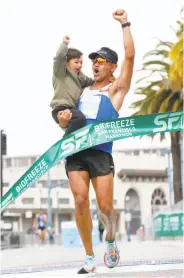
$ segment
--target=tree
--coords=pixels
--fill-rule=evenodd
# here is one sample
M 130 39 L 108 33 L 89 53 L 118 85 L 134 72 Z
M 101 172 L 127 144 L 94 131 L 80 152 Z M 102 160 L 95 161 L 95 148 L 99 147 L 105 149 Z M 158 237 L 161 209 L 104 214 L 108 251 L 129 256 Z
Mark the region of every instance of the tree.
M 171 63 L 169 72 L 169 76 L 172 81 L 173 85 L 173 90 L 177 90 L 181 88 L 183 88 L 183 31 L 184 23 L 180 21 L 177 21 L 178 26 L 179 24 L 179 28 L 176 34 L 178 40 L 175 44 L 174 43 L 169 54 L 169 59 L 170 57 Z
M 136 89 L 135 94 L 139 95 L 144 98 L 133 103 L 131 106 L 137 110 L 136 114 L 139 115 L 157 113 L 165 112 L 176 111 L 182 110 L 183 105 L 182 90 L 181 82 L 178 82 L 177 76 L 180 76 L 181 72 L 181 69 L 177 67 L 180 66 L 180 59 L 178 58 L 181 54 L 179 47 L 181 43 L 179 40 L 177 47 L 170 42 L 159 41 L 157 44 L 155 49 L 146 53 L 143 58 L 143 65 L 141 71 L 143 75 L 136 83 L 141 85 Z M 181 154 L 180 145 L 180 132 L 170 132 L 171 142 L 171 146 L 173 165 L 173 176 L 174 198 L 175 203 L 182 200 Z M 163 139 L 165 135 L 161 133 L 161 139 Z M 178 64 L 175 68 L 176 59 Z

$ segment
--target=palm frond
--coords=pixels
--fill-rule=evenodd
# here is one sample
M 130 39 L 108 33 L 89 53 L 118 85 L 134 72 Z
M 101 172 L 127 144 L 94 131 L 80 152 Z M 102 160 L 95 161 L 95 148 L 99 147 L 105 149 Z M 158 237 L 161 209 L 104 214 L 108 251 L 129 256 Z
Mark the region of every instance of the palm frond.
M 149 84 L 145 89 L 148 89 L 146 90 L 152 89 L 152 91 L 154 87 L 157 87 L 159 89 L 163 83 L 163 80 L 157 80 L 159 81 L 154 81 Z
M 175 92 L 170 91 L 169 93 L 168 91 L 168 97 L 165 98 L 162 102 L 160 106 L 160 107 L 159 111 L 162 112 L 168 111 L 168 104 L 170 101 L 172 97 L 173 99 L 173 97 L 175 93 Z
M 157 66 L 162 66 L 167 72 L 169 70 L 170 64 L 166 62 L 158 60 L 155 60 L 153 61 L 144 62 L 143 65 L 143 69 L 144 69 L 148 66 L 154 66 L 152 65 Z
M 159 73 L 162 75 L 160 76 L 165 76 L 165 78 L 168 74 L 168 73 L 164 71 L 163 73 L 163 69 L 142 69 L 142 71 L 149 72 L 149 75 L 144 76 L 140 78 L 136 81 L 136 84 L 140 83 L 141 81 L 146 80 L 146 81 L 149 80 L 150 77 L 153 77 L 154 72 L 155 73 Z
M 177 32 L 176 31 L 176 36 L 179 38 L 183 36 L 184 26 L 184 22 L 178 21 L 177 20 L 177 24 L 179 25 L 179 28 Z
M 182 102 L 178 99 L 176 100 L 175 101 L 172 107 L 172 111 L 174 112 L 182 110 L 183 106 Z
M 146 53 L 143 57 L 143 59 L 144 59 L 151 56 L 157 56 L 161 55 L 162 57 L 167 58 L 169 54 L 169 50 L 161 49 L 160 50 L 158 49 L 154 50 L 153 50 Z
M 167 97 L 171 90 L 159 90 L 161 91 L 157 91 L 152 100 L 152 102 L 149 108 L 148 109 L 149 113 L 158 113 L 158 112 L 160 109 L 160 107 L 162 103 L 165 98 L 166 97 Z M 163 112 L 165 112 L 164 110 Z
M 159 40 L 159 42 L 156 47 L 157 48 L 161 46 L 167 46 L 165 47 L 171 48 L 173 44 L 173 43 L 166 41 Z
M 136 85 L 137 84 L 146 79 L 149 78 L 150 74 L 149 76 L 146 76 L 142 77 L 136 81 Z
M 131 104 L 131 108 L 140 108 L 142 104 L 143 100 L 138 100 L 140 101 L 136 101 Z

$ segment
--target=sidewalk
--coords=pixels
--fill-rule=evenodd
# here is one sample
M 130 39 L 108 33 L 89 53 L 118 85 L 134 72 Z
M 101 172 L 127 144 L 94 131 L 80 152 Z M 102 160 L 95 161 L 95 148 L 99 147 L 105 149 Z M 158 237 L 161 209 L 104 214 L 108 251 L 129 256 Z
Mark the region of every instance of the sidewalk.
M 26 267 L 55 265 L 76 264 L 81 264 L 85 256 L 83 248 L 70 248 L 66 249 L 61 246 L 57 245 L 49 246 L 51 245 L 27 247 L 17 249 L 1 250 L 1 269 L 7 268 Z M 121 263 L 124 264 L 135 261 L 150 260 L 154 263 L 154 260 L 173 260 L 182 259 L 184 254 L 184 247 L 182 241 L 149 241 L 143 242 L 133 241 L 131 242 L 118 242 L 118 247 L 120 251 Z M 105 250 L 105 246 L 106 245 L 102 244 L 97 247 L 94 250 L 96 257 L 97 262 L 100 264 L 103 262 L 103 258 Z

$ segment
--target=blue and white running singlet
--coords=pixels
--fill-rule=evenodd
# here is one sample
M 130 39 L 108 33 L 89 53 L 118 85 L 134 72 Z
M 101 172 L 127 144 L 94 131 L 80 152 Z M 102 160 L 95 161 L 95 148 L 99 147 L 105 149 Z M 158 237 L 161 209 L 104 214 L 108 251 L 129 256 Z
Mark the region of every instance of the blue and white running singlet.
M 45 223 L 44 218 L 45 220 L 45 214 L 41 215 L 38 215 L 37 219 L 38 223 L 38 228 L 40 229 L 44 229 L 45 227 Z
M 99 91 L 102 90 L 102 89 L 98 90 L 90 90 L 90 87 L 86 87 L 83 91 L 83 92 L 78 102 L 77 107 L 85 116 L 86 118 L 86 123 L 87 125 L 100 121 L 116 119 L 120 116 L 113 106 L 108 94 L 108 91 L 102 92 Z M 112 148 L 113 142 L 108 142 L 110 143 L 107 143 L 95 146 L 94 148 L 97 149 L 101 150 L 105 152 L 112 153 Z M 104 86 L 103 90 L 108 89 L 110 85 L 109 85 L 105 87 Z

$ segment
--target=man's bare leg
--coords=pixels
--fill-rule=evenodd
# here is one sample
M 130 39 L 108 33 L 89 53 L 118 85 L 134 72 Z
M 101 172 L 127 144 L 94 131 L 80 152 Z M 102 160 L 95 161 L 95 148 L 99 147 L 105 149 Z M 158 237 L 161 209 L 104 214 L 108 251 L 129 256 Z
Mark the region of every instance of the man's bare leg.
M 104 255 L 104 261 L 106 266 L 110 268 L 112 268 L 116 266 L 119 262 L 120 258 L 115 239 L 117 215 L 113 207 L 113 174 L 109 174 L 105 176 L 100 176 L 92 179 L 92 182 L 95 190 L 99 208 L 100 212 L 100 218 L 105 227 L 106 231 L 106 251 Z
M 75 202 L 75 206 L 76 222 L 82 241 L 86 252 L 86 255 L 93 255 L 92 240 L 92 222 L 90 214 L 89 205 L 89 177 L 88 172 L 84 171 L 72 171 L 68 173 L 70 185 L 74 198 Z
M 99 208 L 100 219 L 104 225 L 106 229 L 106 240 L 114 240 L 115 238 L 116 226 L 117 214 L 113 207 L 113 176 L 114 175 L 110 174 L 109 175 L 97 177 L 92 179 L 92 182 L 95 190 Z

